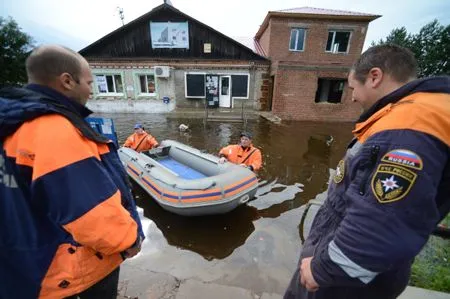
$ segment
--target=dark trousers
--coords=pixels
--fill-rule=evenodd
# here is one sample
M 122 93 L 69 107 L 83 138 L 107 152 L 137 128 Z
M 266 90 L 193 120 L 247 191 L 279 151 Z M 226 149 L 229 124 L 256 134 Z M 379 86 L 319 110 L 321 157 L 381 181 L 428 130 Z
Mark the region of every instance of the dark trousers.
M 103 279 L 84 291 L 80 293 L 66 298 L 67 299 L 78 299 L 76 298 L 85 299 L 117 299 L 117 291 L 119 279 L 120 266 L 116 268 L 116 269 Z
M 375 278 L 373 282 L 365 286 L 357 287 L 344 286 L 321 288 L 315 292 L 308 292 L 306 288 L 300 283 L 300 273 L 299 268 L 297 268 L 285 293 L 283 299 L 395 299 L 403 292 L 407 285 L 409 278 L 409 268 L 405 268 L 398 270 L 394 270 L 386 275 L 380 275 Z

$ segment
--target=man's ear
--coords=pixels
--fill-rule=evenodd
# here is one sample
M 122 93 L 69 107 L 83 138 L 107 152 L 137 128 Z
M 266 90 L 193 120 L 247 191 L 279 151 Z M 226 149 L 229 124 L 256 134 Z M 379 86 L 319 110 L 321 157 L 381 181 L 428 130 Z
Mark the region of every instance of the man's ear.
M 373 88 L 375 88 L 379 87 L 382 82 L 384 78 L 384 74 L 382 70 L 380 68 L 376 67 L 374 68 L 373 68 L 369 71 L 366 82 Z
M 62 73 L 58 78 L 61 85 L 64 88 L 68 90 L 72 90 L 75 84 L 74 85 L 74 81 L 69 73 Z

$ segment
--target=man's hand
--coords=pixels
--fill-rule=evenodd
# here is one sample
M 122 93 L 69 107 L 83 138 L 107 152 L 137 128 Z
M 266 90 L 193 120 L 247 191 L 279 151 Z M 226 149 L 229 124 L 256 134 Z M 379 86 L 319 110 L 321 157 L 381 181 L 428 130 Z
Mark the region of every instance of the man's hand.
M 142 241 L 141 237 L 138 237 L 138 239 L 135 246 L 132 247 L 126 250 L 121 253 L 123 258 L 126 259 L 131 258 L 135 256 L 139 253 L 141 249 Z
M 224 157 L 222 157 L 219 159 L 219 163 L 222 164 L 226 162 L 228 160 Z
M 141 246 L 140 245 L 135 247 L 130 248 L 125 251 L 125 258 L 131 258 L 138 254 L 140 251 L 141 250 Z
M 302 259 L 300 269 L 300 281 L 302 285 L 306 287 L 306 289 L 310 292 L 314 292 L 318 290 L 319 286 L 315 280 L 312 274 L 311 267 L 311 261 L 313 257 L 310 257 Z

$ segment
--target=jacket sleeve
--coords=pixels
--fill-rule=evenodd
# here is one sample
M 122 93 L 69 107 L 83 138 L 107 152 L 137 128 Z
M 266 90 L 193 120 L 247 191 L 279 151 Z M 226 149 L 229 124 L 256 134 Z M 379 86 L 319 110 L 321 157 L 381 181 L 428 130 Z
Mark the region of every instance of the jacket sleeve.
M 133 136 L 134 135 L 132 135 L 128 137 L 124 144 L 124 147 L 132 147 L 133 143 L 134 143 Z
M 158 146 L 159 145 L 157 141 L 152 135 L 148 134 L 146 141 L 147 142 L 150 149 L 151 149 Z
M 79 243 L 105 254 L 119 253 L 129 248 L 137 240 L 138 225 L 121 203 L 121 193 L 100 158 L 99 150 L 96 144 L 83 138 L 77 130 L 65 119 L 60 116 L 52 116 L 47 119 L 41 121 L 39 130 L 35 139 L 35 157 L 33 169 L 31 194 L 34 202 L 52 221 L 70 234 Z
M 231 145 L 227 145 L 229 146 L 224 147 L 219 151 L 219 155 L 220 157 L 224 157 L 227 158 L 229 156 L 230 152 L 232 149 Z
M 346 212 L 332 239 L 314 255 L 311 265 L 313 275 L 318 284 L 323 287 L 368 284 L 379 274 L 390 270 L 408 266 L 424 245 L 440 219 L 435 199 L 445 166 L 448 162 L 449 149 L 446 144 L 430 135 L 411 130 L 391 130 L 378 133 L 368 139 L 359 153 L 357 165 L 350 165 L 348 174 L 352 180 L 342 199 L 346 202 L 347 207 Z
M 262 155 L 260 150 L 259 149 L 255 149 L 257 150 L 252 154 L 250 161 L 251 160 L 249 165 L 252 166 L 252 167 L 254 171 L 258 171 L 261 168 L 262 164 Z

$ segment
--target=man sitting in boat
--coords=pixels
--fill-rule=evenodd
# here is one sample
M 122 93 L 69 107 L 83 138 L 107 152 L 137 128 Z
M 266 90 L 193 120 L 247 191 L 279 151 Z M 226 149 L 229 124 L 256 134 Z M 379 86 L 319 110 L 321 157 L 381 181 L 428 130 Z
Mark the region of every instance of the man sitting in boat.
M 128 147 L 138 152 L 148 151 L 149 150 L 158 146 L 159 145 L 157 141 L 153 136 L 146 132 L 142 124 L 138 123 L 134 126 L 134 133 L 128 137 L 124 145 L 124 147 Z
M 262 162 L 262 158 L 261 151 L 252 145 L 252 134 L 248 132 L 244 132 L 240 134 L 240 143 L 233 145 L 229 145 L 221 149 L 219 153 L 220 158 L 218 163 L 223 163 L 227 161 L 244 166 L 256 172 L 261 168 Z

